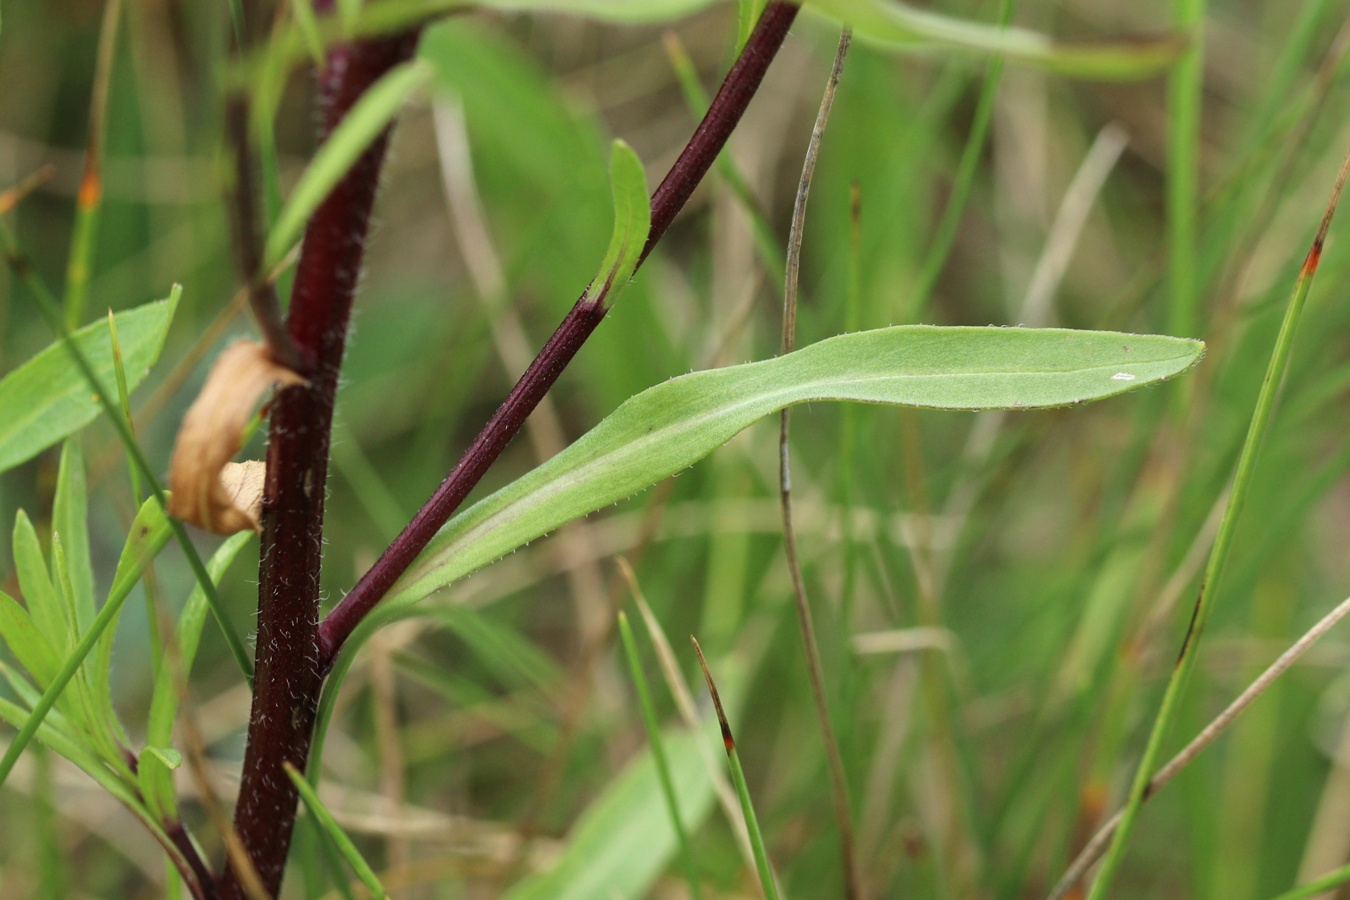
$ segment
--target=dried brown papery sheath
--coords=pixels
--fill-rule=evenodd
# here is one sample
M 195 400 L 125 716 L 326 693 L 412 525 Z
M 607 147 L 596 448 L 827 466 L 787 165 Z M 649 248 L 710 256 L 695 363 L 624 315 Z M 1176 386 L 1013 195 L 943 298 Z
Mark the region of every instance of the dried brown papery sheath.
M 259 529 L 265 464 L 259 461 L 234 463 L 230 460 L 241 449 L 244 434 L 260 398 L 275 386 L 283 387 L 306 383 L 302 376 L 274 362 L 263 344 L 238 340 L 219 356 L 198 398 L 187 413 L 176 441 L 169 474 L 170 515 L 219 535 Z

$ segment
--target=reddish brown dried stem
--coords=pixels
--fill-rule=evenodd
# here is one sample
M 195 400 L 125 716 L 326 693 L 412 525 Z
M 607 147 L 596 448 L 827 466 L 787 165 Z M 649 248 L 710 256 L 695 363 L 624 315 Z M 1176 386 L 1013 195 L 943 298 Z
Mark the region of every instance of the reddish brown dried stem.
M 318 614 L 325 486 L 333 405 L 351 307 L 388 136 L 386 132 L 367 150 L 314 214 L 307 229 L 295 280 L 287 326 L 308 385 L 280 393 L 272 408 L 261 552 L 255 692 L 234 827 L 269 892 L 275 895 L 280 887 L 296 812 L 297 795 L 282 766 L 285 761 L 304 769 L 322 677 L 318 649 Z M 417 40 L 413 33 L 333 49 L 320 80 L 325 132 L 329 134 L 367 88 L 391 68 L 409 58 Z M 243 898 L 243 888 L 232 868 L 223 875 L 220 894 L 226 898 Z

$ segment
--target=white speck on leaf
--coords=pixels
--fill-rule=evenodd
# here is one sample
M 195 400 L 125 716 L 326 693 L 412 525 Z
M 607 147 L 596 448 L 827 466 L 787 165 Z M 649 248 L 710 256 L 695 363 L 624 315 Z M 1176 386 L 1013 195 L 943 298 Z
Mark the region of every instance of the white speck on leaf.
M 1125 372 L 1118 372 L 1111 376 L 1111 380 L 1122 381 L 1130 381 L 1135 380 L 1136 376 L 1133 374 Z

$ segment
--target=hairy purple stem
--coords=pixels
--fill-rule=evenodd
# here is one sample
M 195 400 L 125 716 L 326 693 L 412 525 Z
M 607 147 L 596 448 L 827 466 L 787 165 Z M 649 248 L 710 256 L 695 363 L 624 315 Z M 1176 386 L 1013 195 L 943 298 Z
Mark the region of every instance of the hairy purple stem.
M 234 828 L 270 896 L 278 894 L 289 849 L 298 797 L 282 765 L 287 762 L 304 771 L 322 679 L 318 639 L 319 592 L 325 486 L 333 406 L 350 313 L 389 131 L 371 145 L 310 219 L 304 240 L 286 325 L 309 385 L 282 391 L 272 407 L 262 527 L 255 688 Z M 319 81 L 325 133 L 330 133 L 373 82 L 410 56 L 417 42 L 415 32 L 334 48 Z M 241 900 L 246 894 L 232 866 L 221 876 L 220 897 Z
M 321 669 L 326 672 L 346 640 L 383 597 L 455 511 L 521 428 L 524 422 L 607 312 L 603 293 L 593 297 L 587 289 L 434 494 L 319 627 Z M 774 2 L 767 7 L 694 134 L 652 197 L 651 227 L 638 265 L 646 258 L 707 173 L 759 87 L 770 64 L 783 43 L 799 8 L 791 3 Z

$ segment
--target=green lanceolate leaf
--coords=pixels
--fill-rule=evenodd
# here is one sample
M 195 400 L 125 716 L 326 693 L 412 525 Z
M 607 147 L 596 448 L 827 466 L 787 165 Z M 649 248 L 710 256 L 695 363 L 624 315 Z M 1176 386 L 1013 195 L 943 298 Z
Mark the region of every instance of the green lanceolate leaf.
M 41 726 L 44 719 L 102 640 L 109 641 L 123 604 L 142 574 L 145 567 L 167 540 L 170 530 L 168 521 L 158 509 L 158 502 L 152 498 L 143 506 L 129 539 L 107 600 L 62 663 L 59 670 L 33 706 L 32 711 L 0 761 L 0 783 L 7 778 L 19 756 Z M 100 651 L 93 666 L 92 678 L 85 682 L 77 681 L 77 693 L 84 708 L 84 729 L 101 745 L 97 748 L 107 763 L 119 768 L 125 767 L 115 741 L 124 738 L 112 712 L 107 692 L 110 657 Z M 53 541 L 54 561 L 62 558 L 59 541 Z M 89 684 L 92 690 L 84 691 L 84 684 Z
M 396 588 L 391 604 L 413 602 L 565 523 L 631 495 L 693 464 L 755 421 L 796 403 L 827 400 L 868 402 L 954 410 L 1027 409 L 1065 406 L 1108 397 L 1174 376 L 1193 365 L 1205 350 L 1202 342 L 1168 337 L 1050 329 L 901 326 L 838 336 L 775 359 L 681 376 L 638 394 L 567 449 L 522 478 L 451 519 Z
M 638 156 L 626 142 L 616 139 L 612 145 L 610 173 L 613 202 L 614 224 L 609 246 L 590 291 L 599 291 L 603 285 L 610 285 L 609 298 L 610 302 L 633 275 L 650 229 L 651 209 L 644 168 Z
M 6 594 L 0 591 L 0 634 L 14 657 L 42 686 L 48 683 L 56 676 L 60 666 L 60 657 L 38 627 L 34 623 L 29 614 L 21 605 Z
M 408 99 L 430 79 L 431 68 L 419 59 L 391 69 L 364 94 L 321 146 L 283 207 L 268 237 L 266 248 L 266 267 L 270 269 L 277 264 L 299 238 L 309 218 L 360 157 L 390 124 Z
M 20 509 L 16 516 L 12 545 L 15 567 L 21 591 L 33 621 L 54 649 L 63 652 L 74 646 L 75 636 L 67 621 L 60 596 L 52 582 L 37 534 L 25 512 Z
M 0 472 L 14 467 L 92 421 L 99 412 L 99 404 L 65 348 L 58 343 L 48 347 L 0 381 Z M 115 315 L 128 385 L 133 390 L 145 377 L 161 351 L 175 307 L 173 299 L 149 303 Z M 91 362 L 96 374 L 105 385 L 113 384 L 114 366 L 110 335 L 106 320 L 81 328 L 74 336 L 77 344 Z

